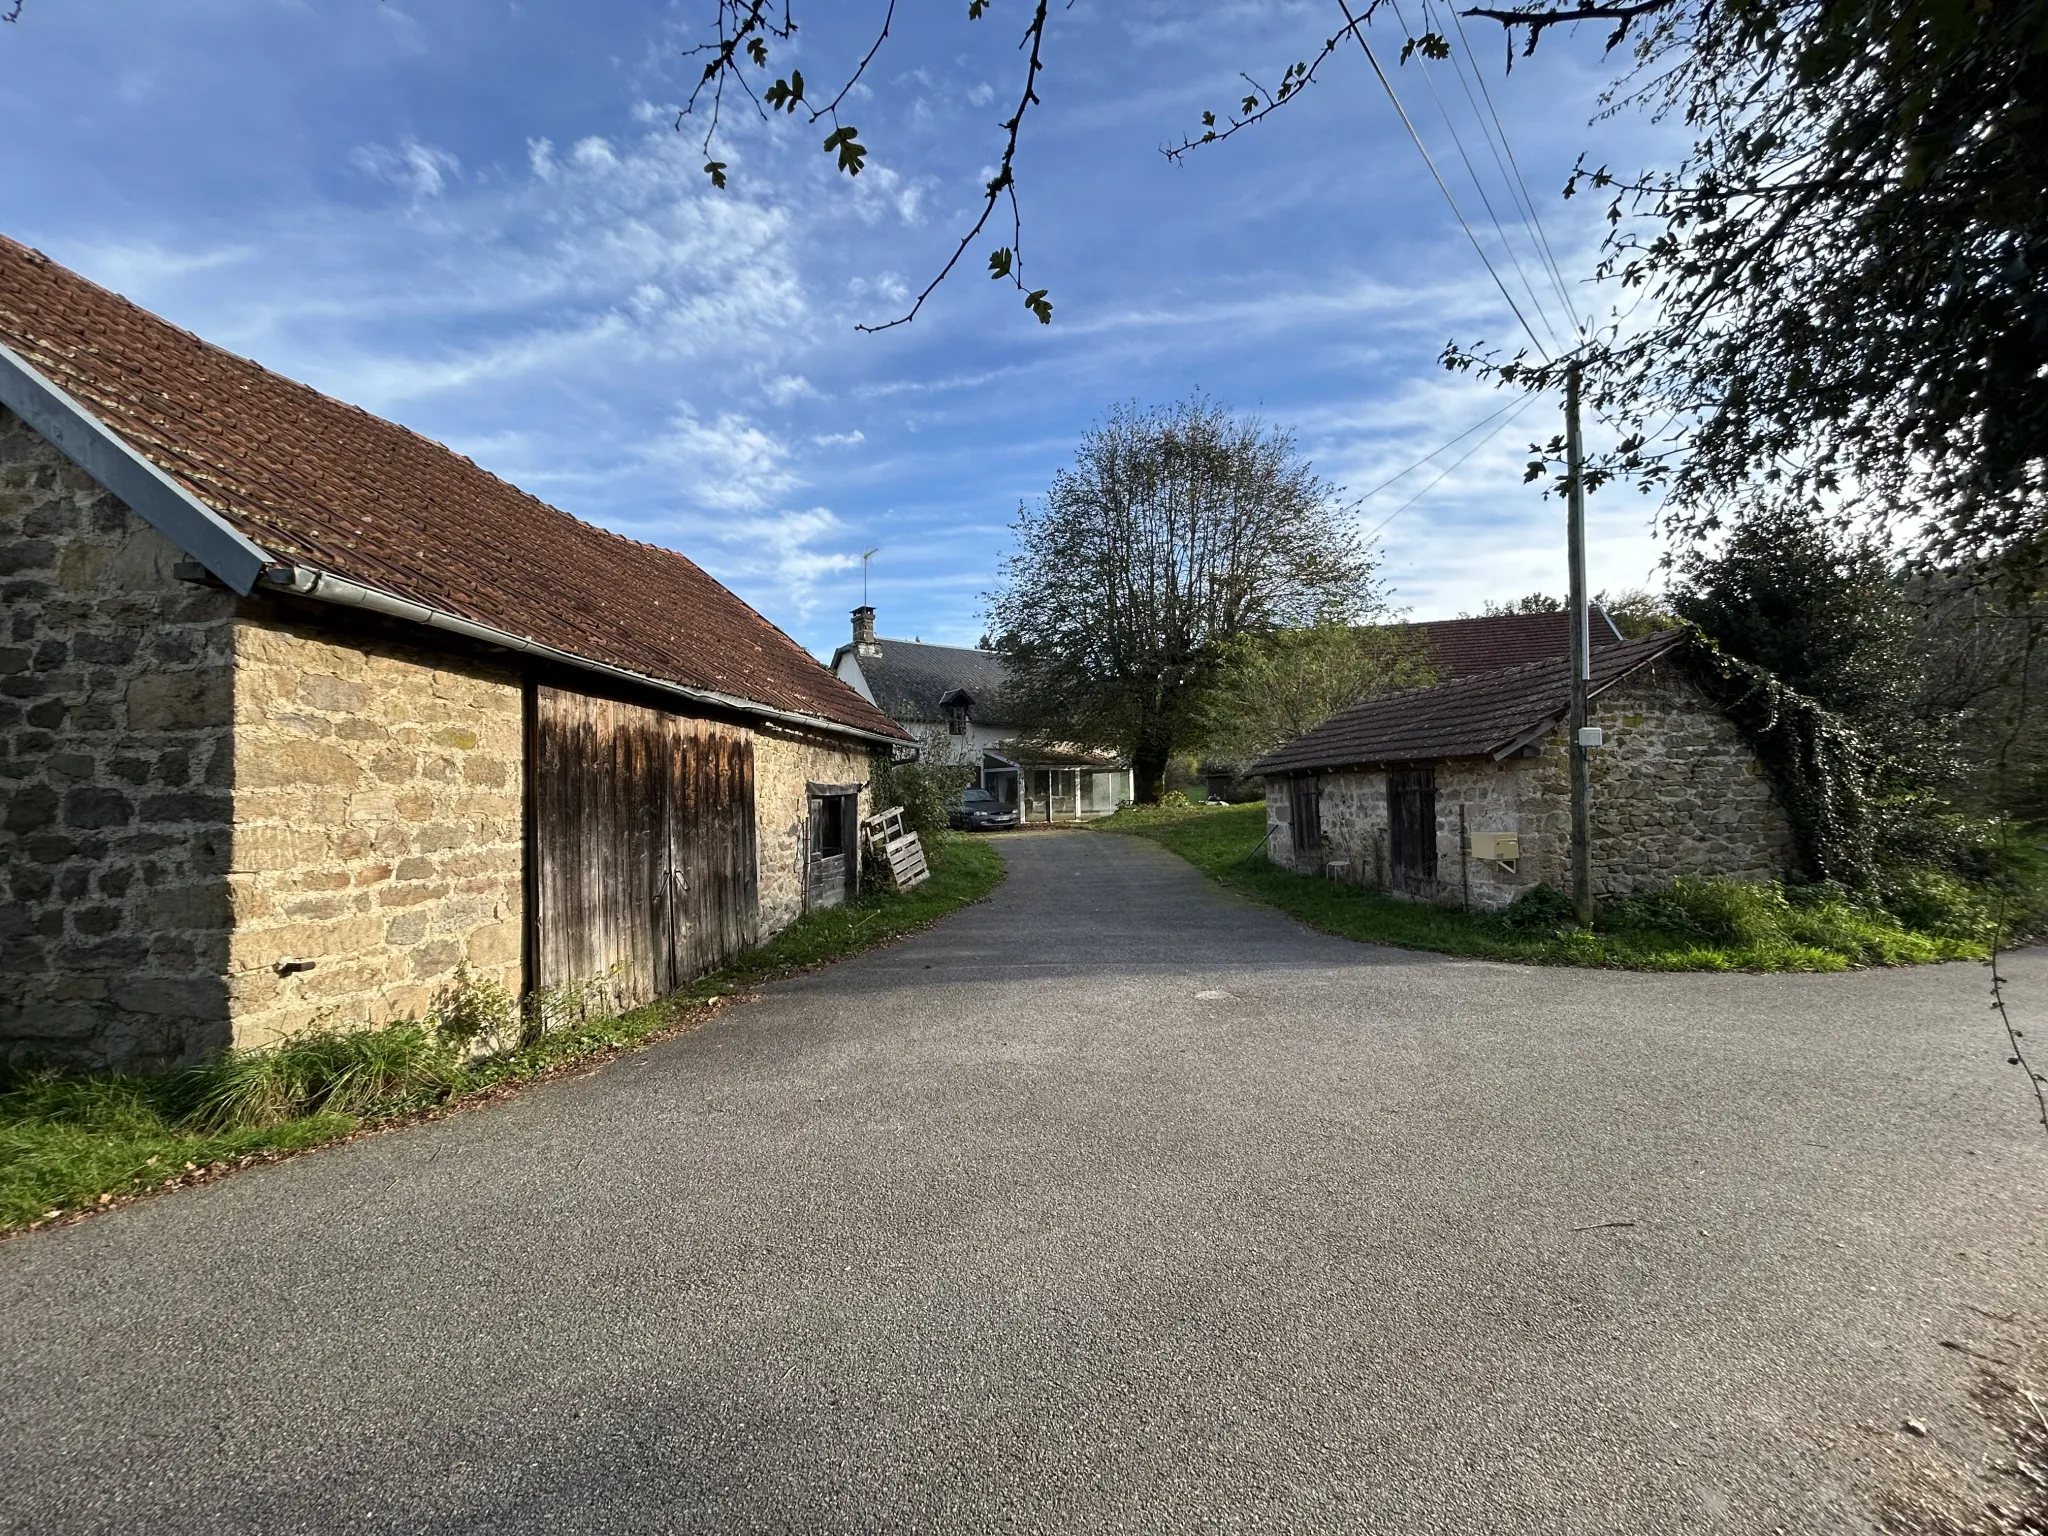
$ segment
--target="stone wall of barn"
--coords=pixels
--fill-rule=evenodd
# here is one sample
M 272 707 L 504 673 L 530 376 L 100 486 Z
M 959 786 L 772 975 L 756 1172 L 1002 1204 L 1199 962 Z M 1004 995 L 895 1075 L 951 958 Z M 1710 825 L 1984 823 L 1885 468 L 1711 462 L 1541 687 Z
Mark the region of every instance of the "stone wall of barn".
M 354 631 L 343 615 L 295 616 L 254 609 L 236 626 L 234 686 L 234 818 L 229 876 L 236 918 L 226 964 L 236 1044 L 257 1046 L 322 1023 L 350 1028 L 425 1013 L 461 967 L 517 990 L 521 981 L 523 902 L 523 712 L 521 678 L 516 666 L 405 646 L 371 630 Z
M 873 777 L 869 750 L 859 743 L 764 724 L 756 728 L 754 737 L 760 932 L 763 941 L 804 913 L 804 869 L 807 856 L 808 784 L 868 784 Z M 864 788 L 858 801 L 862 816 L 872 812 L 872 794 Z
M 1384 884 L 1387 824 L 1386 777 L 1382 770 L 1344 770 L 1314 776 L 1319 786 L 1319 811 L 1322 834 L 1321 848 L 1297 851 L 1293 845 L 1292 797 L 1294 780 L 1268 779 L 1266 788 L 1268 838 L 1267 855 L 1272 862 L 1305 874 L 1323 874 L 1331 861 L 1342 861 L 1341 878 L 1373 885 Z
M 1606 744 L 1591 754 L 1593 878 L 1596 894 L 1611 895 L 1707 876 L 1759 881 L 1784 875 L 1793 865 L 1791 828 L 1754 754 L 1722 712 L 1672 664 L 1660 661 L 1595 699 L 1591 719 L 1605 731 Z M 1495 909 L 1539 882 L 1569 889 L 1569 767 L 1562 727 L 1540 739 L 1533 756 L 1436 762 L 1437 900 Z M 1353 771 L 1322 775 L 1321 815 L 1324 839 L 1319 858 L 1301 864 L 1290 844 L 1287 781 L 1268 781 L 1269 858 L 1282 865 L 1319 873 L 1333 858 L 1347 861 L 1347 877 L 1378 886 L 1386 883 L 1386 778 L 1380 771 Z M 1512 867 L 1470 856 L 1471 838 L 1482 833 L 1516 834 L 1520 856 Z
M 182 554 L 10 412 L 0 407 L 0 857 L 0 1060 L 72 1067 L 164 1068 L 206 1059 L 229 1042 L 225 976 L 231 917 L 229 879 L 234 598 L 223 590 L 180 580 L 174 572 Z
M 1674 879 L 1713 876 L 1758 881 L 1782 876 L 1795 866 L 1792 830 L 1757 757 L 1724 713 L 1671 662 L 1655 663 L 1598 698 L 1592 721 L 1605 730 L 1608 744 L 1592 752 L 1593 878 L 1596 893 L 1610 894 L 1668 884 Z M 1546 872 L 1538 877 L 1567 884 L 1569 860 L 1569 769 L 1561 731 L 1544 740 L 1523 804 L 1523 818 L 1539 830 Z

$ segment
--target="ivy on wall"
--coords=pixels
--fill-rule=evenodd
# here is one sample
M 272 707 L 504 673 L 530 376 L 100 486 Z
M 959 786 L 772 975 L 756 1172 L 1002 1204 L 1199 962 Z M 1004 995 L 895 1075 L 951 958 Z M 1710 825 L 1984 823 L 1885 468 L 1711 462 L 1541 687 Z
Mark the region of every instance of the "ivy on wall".
M 1720 707 L 1757 754 L 1790 821 L 1803 871 L 1810 878 L 1866 888 L 1878 878 L 1878 815 L 1871 788 L 1879 766 L 1874 749 L 1848 722 L 1759 667 L 1723 653 L 1698 633 L 1678 654 L 1690 675 Z

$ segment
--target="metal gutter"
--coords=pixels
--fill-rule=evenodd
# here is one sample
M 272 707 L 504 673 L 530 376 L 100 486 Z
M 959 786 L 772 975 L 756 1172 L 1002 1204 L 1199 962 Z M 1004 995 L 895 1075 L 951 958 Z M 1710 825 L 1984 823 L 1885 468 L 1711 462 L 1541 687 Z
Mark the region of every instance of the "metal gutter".
M 249 594 L 272 557 L 139 452 L 108 425 L 4 344 L 0 344 L 0 400 L 108 491 L 238 594 Z
M 836 735 L 850 736 L 895 748 L 908 744 L 894 737 L 799 712 L 777 709 L 734 695 L 686 686 L 584 657 L 324 572 L 308 568 L 271 564 L 262 573 L 265 586 L 315 600 L 376 613 L 452 633 L 483 643 L 555 662 L 571 669 L 596 673 L 695 703 Z

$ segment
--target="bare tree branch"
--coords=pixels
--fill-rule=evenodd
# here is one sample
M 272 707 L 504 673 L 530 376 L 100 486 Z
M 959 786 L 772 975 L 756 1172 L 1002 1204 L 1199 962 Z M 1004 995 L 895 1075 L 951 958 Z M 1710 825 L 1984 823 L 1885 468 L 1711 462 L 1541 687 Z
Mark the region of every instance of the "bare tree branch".
M 1044 290 L 1027 290 L 1023 282 L 1019 246 L 1021 242 L 1021 217 L 1015 197 L 1014 162 L 1026 109 L 1038 103 L 1034 85 L 1042 68 L 1041 51 L 1050 0 L 1036 0 L 1032 18 L 1018 47 L 1029 50 L 1025 76 L 1016 111 L 1003 125 L 1007 138 L 997 172 L 987 185 L 980 215 L 959 242 L 951 256 L 902 315 L 879 324 L 858 324 L 855 329 L 872 335 L 913 321 L 929 297 L 954 269 L 967 249 L 980 235 L 1002 198 L 1008 194 L 1013 212 L 1013 244 L 990 255 L 991 278 L 1009 278 L 1025 297 L 1025 305 L 1044 323 L 1050 323 L 1051 307 Z
M 748 68 L 767 69 L 771 44 L 787 42 L 798 30 L 787 0 L 782 0 L 778 19 L 774 0 L 714 0 L 714 38 L 684 51 L 685 58 L 710 55 L 674 123 L 679 132 L 685 120 L 705 110 L 709 119 L 702 144 L 708 160 L 703 169 L 715 187 L 725 187 L 727 163 L 714 157 L 727 79 L 737 83 L 764 122 L 771 113 L 806 111 L 809 124 L 830 118 L 834 128 L 820 147 L 837 156 L 839 169 L 850 177 L 863 170 L 868 152 L 852 125 L 840 122 L 839 111 L 892 34 L 897 0 L 887 0 L 881 24 L 866 51 L 829 101 L 813 106 L 800 70 L 793 69 L 757 93 L 747 75 Z M 1015 113 L 1001 125 L 1006 135 L 998 171 L 985 188 L 981 211 L 944 265 L 901 316 L 881 323 L 857 325 L 859 331 L 874 333 L 908 323 L 957 266 L 969 246 L 984 232 L 999 203 L 1007 199 L 1013 216 L 1010 243 L 989 254 L 990 277 L 1010 280 L 1024 297 L 1024 305 L 1044 324 L 1051 320 L 1051 306 L 1046 290 L 1025 287 L 1021 249 L 1021 210 L 1016 193 L 1015 160 L 1025 113 L 1039 102 L 1035 86 L 1043 67 L 1043 43 L 1051 0 L 1035 0 L 1031 17 L 1018 46 L 1027 55 L 1023 83 Z M 967 16 L 974 21 L 986 14 L 994 0 L 971 0 Z
M 837 123 L 837 110 L 846 96 L 859 81 L 890 35 L 897 0 L 889 0 L 882 24 L 874 41 L 853 72 L 827 106 L 811 111 L 809 121 L 815 123 L 830 114 Z
M 1605 46 L 1610 50 L 1620 43 L 1636 18 L 1673 8 L 1681 0 L 1639 0 L 1626 4 L 1599 4 L 1589 0 L 1582 1 L 1570 10 L 1541 7 L 1512 9 L 1472 8 L 1459 13 L 1465 16 L 1495 20 L 1510 31 L 1518 27 L 1528 27 L 1528 39 L 1523 51 L 1525 57 L 1533 53 L 1544 29 L 1554 25 L 1591 20 L 1613 20 L 1619 24 Z

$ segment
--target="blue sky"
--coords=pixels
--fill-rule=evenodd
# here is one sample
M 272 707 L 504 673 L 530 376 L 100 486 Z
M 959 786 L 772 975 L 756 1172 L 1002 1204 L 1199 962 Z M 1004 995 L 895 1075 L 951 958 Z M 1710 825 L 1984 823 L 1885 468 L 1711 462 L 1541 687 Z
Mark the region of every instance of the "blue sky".
M 1057 305 L 1049 328 L 982 274 L 984 239 L 915 325 L 868 337 L 854 323 L 888 318 L 945 258 L 996 156 L 1018 73 L 1016 0 L 971 23 L 963 0 L 903 4 L 896 35 L 845 112 L 871 150 L 870 169 L 849 182 L 816 150 L 821 130 L 730 116 L 728 190 L 707 186 L 696 132 L 671 127 L 710 0 L 556 7 L 463 0 L 101 0 L 90 6 L 30 0 L 19 23 L 0 29 L 0 179 L 6 232 L 220 344 L 430 435 L 576 515 L 688 553 L 813 649 L 828 654 L 860 593 L 859 551 L 877 545 L 871 588 L 885 634 L 972 644 L 1010 521 L 1114 401 L 1168 402 L 1196 390 L 1290 428 L 1324 477 L 1361 494 L 1497 409 L 1507 397 L 1436 366 L 1446 340 L 1513 342 L 1515 323 L 1359 54 L 1340 55 L 1321 84 L 1267 125 L 1174 166 L 1158 152 L 1241 93 L 1238 69 L 1271 81 L 1333 28 L 1331 4 L 1086 0 L 1055 14 L 1042 97 L 1021 160 L 1029 271 Z M 1396 603 L 1424 618 L 1563 583 L 1562 509 L 1520 482 L 1525 444 L 1556 429 L 1554 405 L 1538 402 L 1379 533 Z M 1597 208 L 1556 195 L 1580 150 L 1631 165 L 1650 148 L 1640 121 L 1587 126 L 1606 78 L 1595 36 L 1554 40 L 1504 78 L 1497 38 L 1474 32 L 1495 101 L 1566 274 L 1589 269 Z M 1645 585 L 1657 561 L 1649 503 L 1612 490 L 1592 499 L 1590 562 L 1595 587 Z M 791 59 L 815 84 L 856 56 L 881 5 L 814 3 Z M 1473 220 L 1492 238 L 1416 63 L 1395 84 Z M 1364 503 L 1368 530 L 1429 484 L 1450 455 Z M 1487 169 L 1457 77 L 1439 68 L 1436 87 Z M 1385 14 L 1375 30 L 1391 70 L 1401 31 Z

